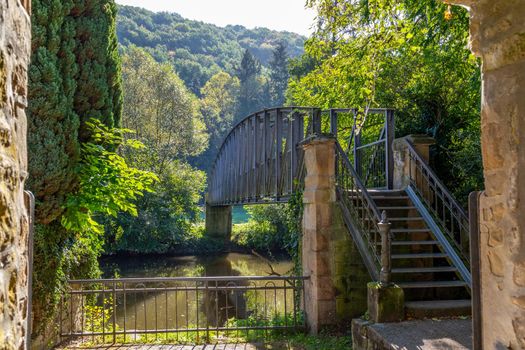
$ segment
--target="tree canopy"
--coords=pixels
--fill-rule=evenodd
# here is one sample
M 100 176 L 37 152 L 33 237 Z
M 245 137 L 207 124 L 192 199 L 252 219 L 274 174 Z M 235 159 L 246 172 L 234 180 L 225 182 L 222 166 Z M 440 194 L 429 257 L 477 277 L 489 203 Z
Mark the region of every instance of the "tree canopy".
M 479 142 L 480 76 L 479 61 L 467 50 L 468 34 L 468 12 L 460 8 L 450 9 L 440 1 L 430 0 L 417 1 L 409 0 L 397 1 L 381 0 L 353 1 L 310 0 L 307 4 L 318 9 L 318 28 L 305 47 L 306 52 L 303 58 L 292 63 L 294 73 L 289 85 L 288 96 L 290 102 L 300 105 L 312 105 L 324 108 L 343 107 L 388 107 L 396 109 L 396 137 L 412 133 L 428 133 L 437 139 L 435 165 L 439 174 L 464 202 L 469 192 L 482 186 L 481 156 Z
M 262 64 L 265 68 L 269 66 L 274 48 L 281 42 L 286 42 L 291 58 L 303 54 L 304 37 L 295 33 L 274 31 L 264 28 L 249 29 L 238 25 L 231 25 L 224 27 L 219 27 L 211 24 L 185 19 L 178 14 L 163 12 L 156 13 L 140 8 L 128 6 L 119 6 L 118 25 L 118 35 L 120 43 L 125 47 L 133 45 L 146 49 L 159 61 L 172 63 L 178 74 L 192 92 L 198 94 L 206 82 L 214 75 L 222 71 L 233 74 L 246 49 L 250 51 Z

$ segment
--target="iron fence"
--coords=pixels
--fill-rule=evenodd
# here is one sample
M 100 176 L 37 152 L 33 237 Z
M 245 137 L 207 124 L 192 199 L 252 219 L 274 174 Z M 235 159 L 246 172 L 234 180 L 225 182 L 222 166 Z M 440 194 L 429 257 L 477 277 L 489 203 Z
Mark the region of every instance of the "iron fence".
M 211 343 L 267 339 L 269 332 L 283 332 L 298 331 L 306 328 L 302 312 L 303 298 L 303 282 L 307 277 L 261 276 L 220 277 L 133 278 L 86 280 L 69 280 L 67 291 L 63 294 L 60 310 L 60 334 L 62 338 L 80 338 L 85 341 L 102 344 L 113 343 L 123 344 L 136 342 L 197 343 Z

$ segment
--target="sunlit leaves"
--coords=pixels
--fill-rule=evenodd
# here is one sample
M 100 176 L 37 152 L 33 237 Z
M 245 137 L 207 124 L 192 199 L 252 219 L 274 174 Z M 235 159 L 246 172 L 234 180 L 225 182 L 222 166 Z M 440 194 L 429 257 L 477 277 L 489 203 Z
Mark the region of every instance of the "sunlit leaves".
M 137 212 L 135 201 L 146 192 L 151 192 L 154 184 L 158 179 L 155 174 L 132 167 L 127 164 L 124 158 L 113 151 L 118 146 L 122 147 L 141 148 L 142 144 L 134 140 L 130 142 L 123 139 L 126 130 L 109 128 L 96 119 L 92 119 L 86 125 L 93 135 L 94 141 L 82 144 L 81 161 L 78 170 L 80 181 L 79 191 L 68 196 L 65 206 L 65 212 L 62 218 L 62 224 L 67 230 L 78 233 L 80 237 L 91 237 L 91 244 L 100 244 L 100 240 L 95 237 L 103 232 L 103 227 L 96 220 L 96 215 L 116 217 L 119 212 L 127 212 L 136 216 Z
M 466 191 L 481 187 L 479 147 L 479 126 L 480 76 L 479 63 L 468 50 L 468 12 L 455 6 L 450 9 L 453 18 L 443 17 L 448 5 L 436 0 L 309 0 L 308 5 L 317 9 L 319 22 L 315 34 L 306 43 L 306 54 L 319 64 L 301 75 L 293 75 L 288 88 L 288 99 L 291 104 L 319 106 L 323 108 L 344 107 L 390 107 L 396 109 L 396 136 L 411 133 L 427 133 L 437 138 L 436 165 L 441 175 L 452 188 L 458 189 L 457 195 L 465 198 Z M 462 141 L 469 145 L 468 150 L 472 153 L 469 164 L 465 163 L 466 153 L 456 146 Z M 470 173 L 467 169 L 477 169 Z

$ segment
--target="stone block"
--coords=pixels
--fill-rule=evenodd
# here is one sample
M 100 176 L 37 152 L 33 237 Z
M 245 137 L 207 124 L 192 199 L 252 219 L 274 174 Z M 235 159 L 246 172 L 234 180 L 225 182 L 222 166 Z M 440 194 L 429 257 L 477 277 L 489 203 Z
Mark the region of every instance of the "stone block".
M 28 214 L 24 197 L 24 183 L 27 176 L 27 145 L 26 138 L 27 120 L 24 109 L 27 105 L 27 74 L 30 55 L 31 36 L 30 19 L 26 11 L 29 7 L 29 0 L 24 0 L 22 4 L 17 0 L 5 0 L 0 2 L 0 201 L 0 256 L 2 261 L 0 271 L 0 349 L 5 350 L 24 349 L 27 335 L 27 306 L 28 294 L 27 267 L 28 261 L 27 256 Z
M 376 323 L 399 322 L 404 319 L 404 294 L 403 289 L 395 285 L 383 286 L 376 282 L 372 282 L 368 284 L 368 312 L 371 320 Z

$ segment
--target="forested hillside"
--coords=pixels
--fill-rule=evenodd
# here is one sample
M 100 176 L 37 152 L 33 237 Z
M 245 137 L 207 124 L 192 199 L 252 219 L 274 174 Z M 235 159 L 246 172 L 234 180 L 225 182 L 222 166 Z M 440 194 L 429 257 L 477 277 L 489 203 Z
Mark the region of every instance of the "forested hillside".
M 305 38 L 295 33 L 273 31 L 265 28 L 248 29 L 240 25 L 228 26 L 223 28 L 210 24 L 186 19 L 175 13 L 155 13 L 142 8 L 127 6 L 119 6 L 119 11 L 117 19 L 117 31 L 120 43 L 125 47 L 133 45 L 143 48 L 152 54 L 155 59 L 161 62 L 169 61 L 174 65 L 176 72 L 190 90 L 196 94 L 200 94 L 200 90 L 213 75 L 223 71 L 233 75 L 241 60 L 244 51 L 248 49 L 261 63 L 263 68 L 268 67 L 272 58 L 272 53 L 278 43 L 285 43 L 289 57 L 295 57 L 302 54 Z

